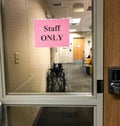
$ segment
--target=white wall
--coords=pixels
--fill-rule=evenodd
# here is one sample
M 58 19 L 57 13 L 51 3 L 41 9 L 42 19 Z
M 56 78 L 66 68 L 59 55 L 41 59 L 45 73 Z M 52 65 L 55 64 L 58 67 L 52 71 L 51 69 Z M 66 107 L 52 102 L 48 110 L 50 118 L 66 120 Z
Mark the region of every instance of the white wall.
M 92 36 L 89 34 L 85 34 L 85 39 L 84 48 L 85 52 L 84 53 L 84 57 L 88 57 L 89 53 L 90 55 L 90 50 L 92 47 Z
M 58 50 L 56 56 L 58 56 L 57 62 L 66 63 L 72 63 L 73 61 L 73 39 L 79 37 L 77 38 L 84 37 L 84 41 L 85 39 L 84 44 L 84 57 L 88 57 L 88 56 L 90 53 L 90 49 L 92 46 L 92 35 L 91 34 L 86 32 L 87 33 L 70 33 L 70 38 L 69 47 L 64 47 L 58 48 Z
M 17 92 L 28 93 L 34 92 L 43 93 L 46 91 L 46 77 L 48 69 L 50 65 L 50 49 L 48 48 L 36 48 L 35 46 L 34 33 L 34 20 L 37 19 L 45 18 L 45 7 L 44 0 L 4 0 L 4 16 L 4 32 L 5 30 L 4 37 L 6 66 L 6 75 L 7 89 L 8 93 L 13 93 Z M 27 107 L 21 106 L 23 107 L 13 107 L 9 109 L 9 125 L 14 126 L 32 126 L 33 123 L 40 109 L 40 107 Z M 19 54 L 18 59 L 19 57 L 19 61 L 16 65 L 15 61 L 14 54 L 15 53 L 17 52 Z
M 5 36 L 4 41 L 5 39 L 5 44 L 6 50 L 5 48 L 6 60 L 7 90 L 9 93 L 14 92 L 45 92 L 46 90 L 46 78 L 47 71 L 50 65 L 50 49 L 48 48 L 37 48 L 35 47 L 34 26 L 34 20 L 37 19 L 45 18 L 45 7 L 44 0 L 20 0 L 22 1 L 14 0 L 10 0 L 12 1 L 5 0 L 4 3 L 4 16 L 5 22 L 4 20 L 5 27 L 4 25 Z M 14 53 L 16 53 L 16 51 L 19 55 L 19 62 L 16 64 L 15 62 Z

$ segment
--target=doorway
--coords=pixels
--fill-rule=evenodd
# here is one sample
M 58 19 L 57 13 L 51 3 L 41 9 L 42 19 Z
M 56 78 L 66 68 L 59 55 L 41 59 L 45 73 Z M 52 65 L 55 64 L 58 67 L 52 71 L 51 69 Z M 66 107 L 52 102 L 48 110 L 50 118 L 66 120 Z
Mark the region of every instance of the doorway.
M 98 73 L 102 74 L 102 71 L 98 71 L 97 66 L 98 68 L 99 64 L 94 65 L 94 71 L 92 76 L 95 76 L 92 80 L 91 86 L 92 88 L 91 93 L 78 91 L 78 92 L 73 91 L 69 92 L 46 92 L 46 77 L 47 73 L 51 66 L 51 59 L 56 59 L 54 56 L 58 55 L 58 51 L 56 48 L 52 50 L 54 52 L 50 52 L 50 47 L 42 48 L 36 48 L 34 44 L 34 29 L 33 20 L 44 18 L 48 20 L 51 18 L 61 18 L 62 17 L 58 17 L 60 12 L 63 14 L 62 19 L 65 15 L 63 9 L 66 9 L 69 4 L 66 4 L 66 2 L 70 2 L 72 4 L 77 1 L 69 1 L 65 0 L 64 7 L 60 3 L 58 4 L 52 4 L 55 8 L 50 11 L 57 12 L 54 10 L 56 7 L 61 6 L 64 8 L 57 9 L 59 14 L 52 16 L 49 15 L 49 11 L 46 12 L 45 2 L 51 6 L 52 0 L 31 0 L 27 1 L 27 0 L 20 2 L 16 0 L 11 0 L 9 3 L 7 0 L 3 0 L 2 7 L 3 11 L 2 15 L 4 18 L 5 23 L 3 27 L 5 36 L 0 35 L 4 38 L 4 42 L 2 39 L 1 42 L 2 48 L 1 52 L 2 56 L 0 57 L 2 62 L 1 65 L 2 70 L 1 70 L 0 74 L 2 73 L 1 77 L 3 77 L 1 80 L 1 92 L 0 96 L 1 100 L 5 106 L 4 108 L 5 112 L 5 120 L 6 126 L 10 125 L 9 124 L 9 120 L 8 111 L 9 107 L 16 106 L 14 113 L 14 115 L 20 116 L 17 111 L 22 110 L 18 106 L 22 107 L 29 106 L 29 109 L 24 109 L 28 112 L 25 113 L 30 116 L 28 120 L 35 119 L 37 114 L 41 108 L 35 108 L 35 106 L 39 106 L 46 107 L 44 106 L 53 107 L 60 106 L 60 107 L 64 106 L 68 108 L 72 106 L 78 107 L 88 107 L 86 108 L 92 107 L 93 113 L 92 111 L 93 121 L 93 126 L 102 126 L 102 94 L 98 94 L 96 89 L 97 85 L 96 83 L 98 78 Z M 101 13 L 101 9 L 98 9 L 104 4 L 99 1 L 97 1 L 99 4 L 97 5 L 95 1 L 89 0 L 82 0 L 85 2 L 87 1 L 87 4 L 94 5 L 92 10 L 85 10 L 90 17 L 94 16 L 96 17 L 92 18 L 89 23 L 94 26 L 101 24 L 96 21 L 97 14 L 96 14 L 94 9 L 98 8 L 97 12 Z M 96 50 L 98 39 L 95 35 L 93 40 L 95 39 L 96 43 L 93 41 L 95 50 L 94 54 L 98 55 L 99 52 Z M 74 8 L 74 14 L 76 15 L 80 13 L 76 11 L 76 5 L 69 7 Z M 91 35 L 90 39 L 86 38 L 86 44 L 89 45 L 89 41 L 91 41 Z M 96 30 L 90 29 L 89 34 L 93 34 Z M 78 29 L 78 33 L 74 32 L 74 33 L 70 31 L 71 34 L 80 34 L 80 29 Z M 73 26 L 79 27 L 73 23 L 71 25 L 71 30 Z M 73 65 L 73 68 L 78 65 L 82 65 L 80 63 Z M 97 56 L 95 56 L 94 64 L 96 64 Z M 92 19 L 95 20 L 96 24 L 92 24 Z M 71 40 L 69 44 L 73 46 Z M 83 54 L 87 57 L 87 52 Z M 21 114 L 25 114 L 23 109 Z M 84 36 L 85 32 L 80 35 Z M 101 30 L 96 33 L 98 35 Z M 83 84 L 84 80 L 79 84 Z M 27 120 L 25 117 L 23 122 Z M 84 13 L 80 11 L 81 15 Z M 54 55 L 51 57 L 50 53 Z M 103 59 L 100 56 L 99 59 Z M 73 80 L 73 81 L 77 78 L 74 78 Z M 95 8 L 94 6 L 98 6 Z M 19 121 L 19 119 L 15 121 Z M 2 28 L 2 22 L 1 25 Z M 83 29 L 83 27 L 80 28 Z M 80 45 L 77 46 L 80 47 Z
M 88 93 L 88 89 L 86 90 L 80 88 L 83 87 L 90 88 L 90 92 L 93 87 L 92 80 L 93 75 L 91 71 L 94 66 L 91 64 L 86 64 L 86 58 L 89 54 L 90 50 L 89 50 L 94 44 L 92 33 L 93 33 L 93 29 L 89 27 L 93 25 L 92 20 L 93 13 L 91 9 L 89 11 L 88 7 L 93 5 L 93 0 L 85 0 L 81 3 L 81 7 L 83 10 L 74 11 L 80 8 L 76 6 L 77 0 L 71 1 L 70 5 L 68 0 L 63 1 L 59 0 L 64 4 L 56 6 L 55 2 L 50 0 L 42 1 L 38 3 L 35 2 L 39 0 L 30 1 L 26 2 L 23 0 L 23 3 L 17 3 L 13 0 L 10 3 L 4 0 L 3 15 L 3 21 L 5 22 L 3 25 L 5 37 L 4 35 L 5 58 L 6 78 L 9 81 L 6 81 L 7 93 L 21 93 L 19 92 L 28 93 L 49 93 L 51 92 L 46 92 L 49 85 L 49 82 L 46 81 L 49 74 L 53 68 L 53 63 L 62 63 L 65 75 L 66 87 L 74 87 L 74 89 L 67 90 L 63 93 L 67 93 L 71 91 L 71 93 L 77 92 L 81 92 Z M 34 24 L 33 20 L 36 20 L 37 18 L 41 19 L 42 18 L 46 18 L 43 20 L 57 20 L 62 21 L 63 18 L 69 19 L 68 25 L 69 25 L 68 35 L 69 37 L 68 46 L 58 47 L 36 47 L 35 44 L 34 28 Z M 71 83 L 69 79 L 74 75 L 72 71 L 80 74 L 76 76 L 77 78 L 73 77 L 72 81 Z M 60 84 L 54 84 L 59 89 Z M 85 21 L 85 15 L 89 20 Z M 69 86 L 69 82 L 74 85 Z M 91 81 L 87 81 L 88 77 Z M 77 31 L 70 31 L 74 29 Z M 41 6 L 43 7 L 39 7 L 39 3 Z M 61 12 L 62 9 L 65 12 Z M 49 18 L 48 15 L 52 15 Z M 70 9 L 72 11 L 67 11 Z M 41 13 L 38 15 L 39 11 Z M 88 25 L 83 25 L 86 23 Z M 16 6 L 12 5 L 16 4 Z
M 74 60 L 73 58 L 74 62 L 82 63 L 84 60 L 84 38 L 74 38 L 73 42 L 74 40 L 73 45 L 73 49 L 74 51 L 73 53 L 74 57 L 73 55 Z

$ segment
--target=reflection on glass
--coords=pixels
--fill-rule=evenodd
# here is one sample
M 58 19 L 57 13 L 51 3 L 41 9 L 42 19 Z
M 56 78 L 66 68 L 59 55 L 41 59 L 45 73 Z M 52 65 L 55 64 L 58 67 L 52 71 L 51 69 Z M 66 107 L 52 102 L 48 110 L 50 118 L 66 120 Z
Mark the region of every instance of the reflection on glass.
M 62 92 L 66 93 L 69 92 L 92 93 L 92 68 L 93 70 L 92 61 L 92 4 L 92 0 L 48 0 L 28 0 L 30 1 L 23 0 L 21 1 L 15 0 L 7 1 L 9 0 L 4 0 L 3 10 L 4 34 L 5 55 L 6 69 L 6 73 L 7 93 L 31 93 Z M 35 47 L 34 24 L 34 20 L 41 19 L 45 19 L 49 20 L 53 18 L 56 19 L 70 18 L 69 46 L 65 47 L 55 47 L 57 48 L 49 47 Z M 55 69 L 56 65 L 61 66 L 60 68 Z
M 14 126 L 82 126 L 93 126 L 93 107 L 8 107 L 8 120 L 9 125 Z

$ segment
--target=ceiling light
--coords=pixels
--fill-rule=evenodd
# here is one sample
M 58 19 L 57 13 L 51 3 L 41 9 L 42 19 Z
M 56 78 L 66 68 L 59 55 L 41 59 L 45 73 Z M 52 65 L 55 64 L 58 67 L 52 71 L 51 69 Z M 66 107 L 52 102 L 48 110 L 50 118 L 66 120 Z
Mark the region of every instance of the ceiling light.
M 77 3 L 73 4 L 73 12 L 84 12 L 84 4 L 82 3 Z
M 72 18 L 71 17 L 70 22 L 72 25 L 76 25 L 80 23 L 81 19 L 82 18 Z
M 70 32 L 76 32 L 78 30 L 74 29 L 70 29 Z

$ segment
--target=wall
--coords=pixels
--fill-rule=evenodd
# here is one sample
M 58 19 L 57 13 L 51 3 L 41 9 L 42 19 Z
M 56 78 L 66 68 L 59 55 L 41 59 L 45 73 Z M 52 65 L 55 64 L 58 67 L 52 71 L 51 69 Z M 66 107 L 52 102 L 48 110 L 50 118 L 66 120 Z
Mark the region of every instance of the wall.
M 27 23 L 26 8 L 26 2 L 27 1 L 23 0 L 20 2 L 16 2 L 16 0 L 9 1 L 5 0 L 4 2 L 4 6 L 3 10 L 4 14 L 4 31 L 5 48 L 6 60 L 7 86 L 7 91 L 8 89 L 10 93 L 11 92 L 13 91 L 26 80 L 28 79 L 30 75 L 27 73 L 29 73 L 29 69 L 28 65 L 27 65 L 29 61 L 29 56 L 27 51 L 28 49 L 27 41 L 28 43 L 27 31 L 27 27 L 26 29 Z M 17 64 L 15 64 L 14 58 L 14 54 L 15 52 L 19 53 L 19 58 L 20 62 Z M 24 72 L 24 76 L 22 76 L 23 74 Z
M 14 0 L 9 1 L 5 0 L 4 3 L 4 10 L 5 14 L 4 16 L 5 28 L 4 26 L 5 32 L 5 44 L 6 50 L 5 48 L 6 54 L 6 58 L 7 84 L 7 88 L 8 92 L 45 92 L 46 88 L 46 74 L 50 64 L 50 49 L 48 48 L 36 48 L 35 46 L 34 33 L 34 20 L 37 19 L 45 18 L 45 11 L 43 7 L 44 7 L 42 0 L 24 0 L 20 1 Z M 14 55 L 15 52 L 17 52 L 19 56 L 19 63 L 15 64 Z
M 45 18 L 45 7 L 44 0 L 13 0 L 7 1 L 9 0 L 4 0 L 3 6 L 4 18 L 4 37 L 5 53 L 6 67 L 6 71 L 7 89 L 8 93 L 22 92 L 24 93 L 29 92 L 33 92 L 44 93 L 46 90 L 46 76 L 48 69 L 50 66 L 50 49 L 48 48 L 36 48 L 35 46 L 34 33 L 34 20 L 37 19 Z M 32 126 L 32 125 L 37 114 L 40 109 L 39 105 L 38 107 L 13 107 L 9 109 L 9 124 L 12 126 Z M 15 64 L 14 54 L 17 53 L 17 58 L 20 60 L 16 63 Z
M 62 47 L 58 50 L 60 54 L 58 55 L 59 57 L 59 61 L 63 63 L 72 63 L 73 61 L 73 39 L 77 37 L 79 38 L 80 37 L 84 37 L 84 56 L 85 58 L 88 57 L 89 53 L 90 55 L 90 49 L 92 46 L 92 35 L 89 33 L 70 33 L 70 43 L 69 47 L 63 47 L 62 49 Z M 72 51 L 69 51 L 70 50 Z
M 26 107 L 22 107 L 16 106 L 18 107 L 9 107 L 8 110 L 9 124 L 9 126 L 34 126 L 35 123 L 34 122 L 37 115 L 40 109 L 40 107 L 39 106 L 35 107 L 36 106 L 32 107 L 30 107 L 24 106 Z

